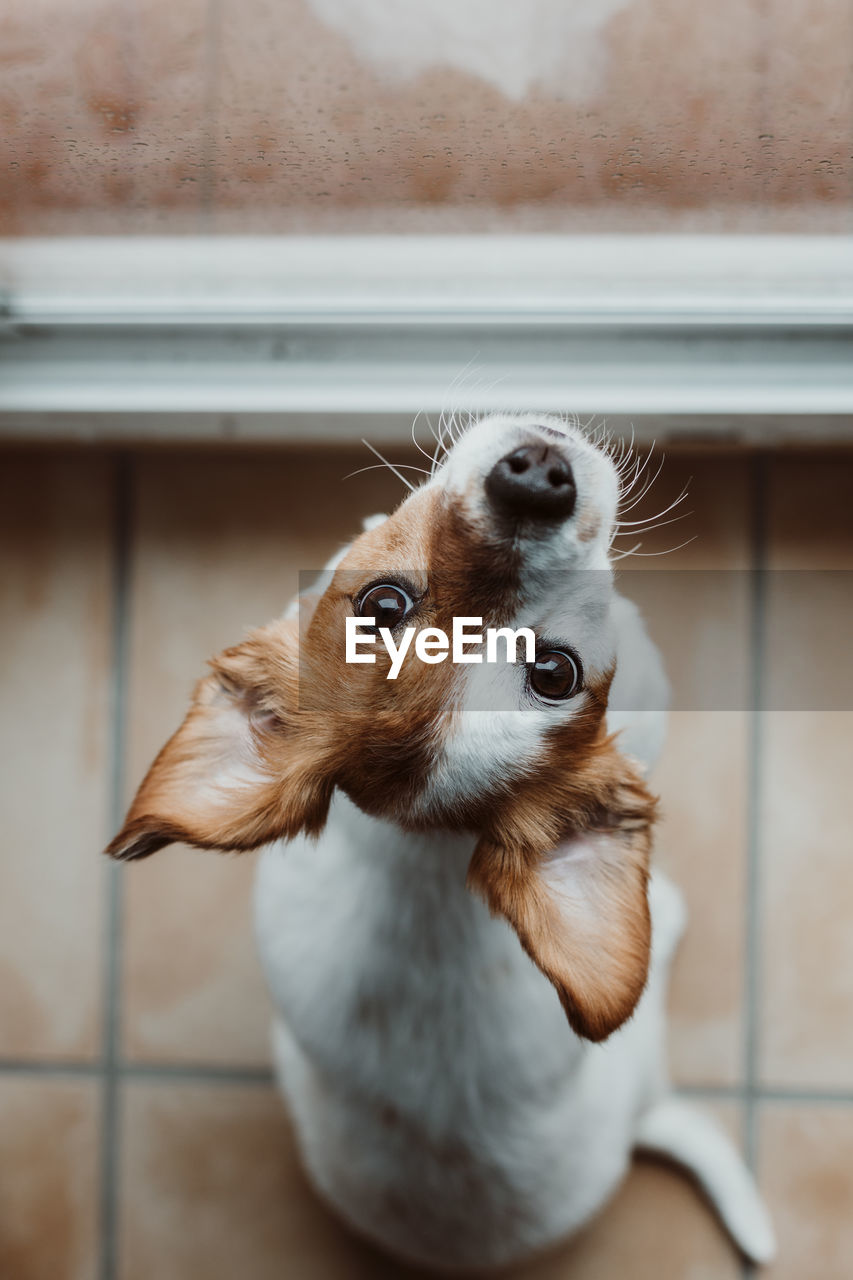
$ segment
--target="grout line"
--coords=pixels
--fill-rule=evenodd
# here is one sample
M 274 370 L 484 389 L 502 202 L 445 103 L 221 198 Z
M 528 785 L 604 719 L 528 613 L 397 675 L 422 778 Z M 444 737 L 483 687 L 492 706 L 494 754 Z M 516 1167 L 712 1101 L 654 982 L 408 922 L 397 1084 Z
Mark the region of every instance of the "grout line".
M 733 1084 L 674 1084 L 674 1091 L 681 1096 L 745 1102 L 746 1098 L 745 1086 Z
M 686 1097 L 705 1098 L 747 1104 L 750 1100 L 754 1103 L 781 1103 L 795 1105 L 853 1106 L 853 1090 L 837 1089 L 824 1089 L 807 1086 L 776 1087 L 772 1086 L 759 1086 L 751 1090 L 746 1087 L 734 1085 L 691 1085 L 675 1086 L 675 1093 Z
M 758 1091 L 758 1014 L 760 1002 L 760 791 L 762 764 L 762 720 L 764 696 L 764 662 L 766 615 L 766 461 L 761 455 L 754 457 L 752 465 L 751 501 L 752 609 L 750 643 L 751 710 L 749 732 L 748 777 L 745 990 L 744 1077 L 747 1105 L 747 1149 L 752 1166 L 757 1154 L 754 1099 Z
M 751 702 L 748 755 L 748 787 L 744 979 L 744 1140 L 747 1163 L 755 1173 L 758 1159 L 758 1019 L 761 991 L 760 826 L 764 681 L 763 676 L 766 618 L 766 498 L 767 480 L 766 459 L 757 454 L 752 461 L 750 492 L 751 534 L 751 621 L 750 642 Z M 745 1261 L 742 1274 L 745 1280 L 757 1274 L 753 1264 Z
M 757 1091 L 757 1098 L 763 1102 L 799 1105 L 853 1106 L 853 1090 L 828 1090 L 766 1087 Z
M 153 1080 L 151 1081 L 214 1083 L 248 1085 L 268 1085 L 273 1083 L 275 1078 L 271 1067 L 239 1067 L 193 1064 L 144 1064 L 125 1065 L 121 1070 L 122 1077 L 136 1081 Z
M 28 1074 L 44 1076 L 59 1075 L 70 1075 L 88 1078 L 97 1078 L 103 1075 L 102 1063 L 54 1060 L 0 1059 L 0 1075 L 24 1075 Z
M 75 1076 L 92 1079 L 106 1079 L 111 1073 L 119 1080 L 139 1081 L 148 1080 L 214 1082 L 251 1085 L 273 1083 L 275 1078 L 271 1067 L 249 1067 L 206 1065 L 199 1063 L 129 1063 L 115 1062 L 110 1069 L 105 1062 L 85 1062 L 61 1060 L 0 1059 L 0 1075 Z
M 100 1199 L 100 1280 L 112 1280 L 116 1273 L 117 1248 L 116 1227 L 118 1196 L 119 1126 L 118 1067 L 120 1031 L 122 889 L 121 867 L 111 862 L 107 869 L 106 936 L 103 982 L 103 1016 Z M 124 754 L 126 735 L 126 698 L 128 647 L 129 566 L 132 529 L 131 507 L 133 482 L 133 461 L 127 454 L 120 454 L 116 461 L 114 499 L 113 554 L 113 609 L 112 624 L 113 646 L 110 812 L 111 835 L 122 821 L 124 802 Z
M 117 1062 L 114 1067 L 115 1075 L 123 1081 L 141 1082 L 146 1081 L 216 1083 L 243 1085 L 266 1085 L 275 1083 L 275 1073 L 271 1067 L 245 1067 L 196 1063 L 137 1063 Z M 838 1090 L 809 1087 L 757 1087 L 753 1100 L 764 1103 L 803 1106 L 853 1107 L 853 1090 Z M 95 1079 L 106 1076 L 104 1063 L 37 1059 L 0 1059 L 0 1075 L 74 1076 Z M 736 1085 L 706 1085 L 686 1084 L 674 1086 L 677 1095 L 689 1098 L 726 1101 L 742 1104 L 747 1102 L 747 1089 Z

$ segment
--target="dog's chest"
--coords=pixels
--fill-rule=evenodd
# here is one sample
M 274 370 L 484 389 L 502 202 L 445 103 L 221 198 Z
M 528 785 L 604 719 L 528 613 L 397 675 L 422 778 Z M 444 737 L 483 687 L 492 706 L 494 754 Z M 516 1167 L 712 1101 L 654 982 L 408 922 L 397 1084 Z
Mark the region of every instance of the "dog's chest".
M 256 909 L 261 956 L 274 1001 L 302 1049 L 339 1087 L 420 1115 L 439 1128 L 460 1122 L 460 1109 L 475 1107 L 508 1111 L 518 1099 L 564 1087 L 578 1049 L 552 988 L 523 953 L 514 934 L 463 887 L 468 851 L 463 844 L 437 846 L 375 824 L 348 804 L 337 804 L 338 811 L 318 845 L 304 839 L 266 852 L 259 871 Z M 392 839 L 405 842 L 398 855 L 380 842 Z
M 568 1230 L 590 1212 L 622 1172 L 626 1142 L 606 1137 L 626 1124 L 619 1105 L 593 1106 L 584 1098 L 585 1050 L 570 1031 L 553 988 L 524 954 L 511 929 L 493 918 L 464 888 L 466 848 L 432 849 L 432 864 L 428 845 L 409 844 L 396 862 L 391 849 L 371 845 L 369 820 L 348 805 L 339 805 L 320 844 L 304 840 L 265 852 L 258 872 L 256 910 L 262 961 L 280 1018 L 276 1057 L 306 1163 L 316 1183 L 343 1215 L 386 1245 L 417 1257 L 499 1262 Z M 602 1136 L 604 1159 L 589 1158 Z M 482 1254 L 484 1231 L 493 1255 Z M 390 834 L 378 823 L 377 842 Z

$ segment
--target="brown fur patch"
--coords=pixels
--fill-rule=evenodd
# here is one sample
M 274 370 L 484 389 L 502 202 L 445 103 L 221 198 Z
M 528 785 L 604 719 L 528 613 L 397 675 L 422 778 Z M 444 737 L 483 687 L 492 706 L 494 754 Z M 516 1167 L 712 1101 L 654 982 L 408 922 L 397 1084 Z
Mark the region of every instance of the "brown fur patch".
M 647 899 L 647 881 L 655 800 L 607 737 L 600 738 L 581 767 L 565 775 L 558 747 L 533 781 L 520 788 L 512 803 L 499 810 L 477 847 L 469 871 L 469 884 L 484 897 L 492 912 L 504 916 L 517 932 L 526 951 L 554 985 L 573 1028 L 588 1039 L 602 1040 L 629 1017 L 642 993 L 648 973 L 651 933 Z M 583 853 L 569 868 L 565 893 L 549 875 L 549 865 L 564 842 Z
M 347 665 L 333 659 L 336 644 L 343 653 L 345 619 L 357 590 L 378 577 L 406 577 L 425 597 L 406 624 L 419 628 L 438 627 L 450 634 L 455 616 L 483 616 L 489 626 L 508 623 L 517 604 L 519 558 L 509 551 L 500 556 L 441 490 L 424 489 L 413 494 L 385 523 L 359 537 L 337 570 L 332 584 L 312 614 L 301 664 L 300 685 L 310 709 L 332 715 L 336 721 L 335 781 L 364 811 L 391 818 L 406 826 L 434 825 L 437 815 L 450 824 L 467 824 L 473 814 L 456 806 L 451 813 L 413 816 L 417 798 L 424 789 L 444 739 L 465 673 L 448 660 L 433 666 L 405 659 L 395 682 L 385 679 L 391 662 L 377 643 L 375 665 Z
M 279 836 L 291 836 L 302 830 L 317 832 L 324 826 L 333 787 L 321 766 L 328 734 L 321 725 L 295 715 L 297 665 L 294 623 L 281 621 L 252 634 L 246 642 L 224 652 L 211 663 L 214 673 L 197 684 L 187 717 L 156 758 L 136 794 L 122 829 L 106 850 L 122 861 L 144 857 L 179 839 L 201 847 L 231 850 L 250 849 Z

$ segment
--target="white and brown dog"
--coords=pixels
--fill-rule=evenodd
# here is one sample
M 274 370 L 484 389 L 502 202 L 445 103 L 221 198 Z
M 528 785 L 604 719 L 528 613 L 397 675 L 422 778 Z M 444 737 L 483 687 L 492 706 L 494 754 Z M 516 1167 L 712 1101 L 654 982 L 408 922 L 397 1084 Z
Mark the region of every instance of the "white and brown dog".
M 697 1175 L 743 1252 L 761 1262 L 773 1254 L 772 1228 L 749 1175 L 733 1148 L 708 1120 L 669 1091 L 665 1067 L 665 997 L 668 965 L 684 924 L 681 899 L 670 883 L 647 873 L 656 804 L 644 780 L 662 739 L 667 684 L 635 608 L 613 592 L 609 554 L 619 501 L 619 476 L 608 453 L 559 420 L 495 416 L 470 426 L 424 483 L 388 519 L 374 519 L 328 569 L 326 582 L 303 598 L 299 617 L 285 616 L 214 659 L 183 724 L 154 762 L 109 853 L 129 861 L 176 841 L 227 851 L 267 846 L 259 867 L 256 910 L 261 956 L 275 1005 L 274 1059 L 308 1171 L 317 1188 L 354 1227 L 400 1257 L 444 1271 L 495 1266 L 523 1258 L 575 1230 L 600 1208 L 624 1174 L 637 1144 L 674 1157 Z M 381 647 L 373 664 L 344 662 L 345 618 L 373 618 L 394 637 L 405 627 L 451 629 L 454 617 L 479 617 L 490 627 L 531 627 L 538 645 L 534 662 L 472 663 L 407 659 L 393 682 Z

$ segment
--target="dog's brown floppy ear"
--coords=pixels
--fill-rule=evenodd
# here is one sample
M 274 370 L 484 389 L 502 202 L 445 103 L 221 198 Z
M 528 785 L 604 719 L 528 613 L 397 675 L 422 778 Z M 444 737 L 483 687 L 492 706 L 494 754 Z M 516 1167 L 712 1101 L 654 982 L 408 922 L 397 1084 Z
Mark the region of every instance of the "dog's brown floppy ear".
M 122 829 L 106 850 L 121 861 L 142 858 L 175 841 L 224 850 L 246 850 L 301 830 L 320 831 L 325 821 L 332 789 L 318 765 L 316 735 L 306 734 L 297 711 L 297 659 L 295 623 L 280 622 L 252 634 L 245 643 L 227 651 L 212 661 L 213 674 L 198 682 L 186 720 L 159 753 L 138 790 Z
M 607 826 L 574 834 L 539 856 L 481 839 L 469 868 L 469 885 L 483 895 L 493 913 L 504 916 L 516 931 L 525 950 L 554 985 L 573 1029 L 588 1040 L 602 1041 L 625 1022 L 633 1012 L 646 983 L 650 956 L 651 930 L 647 896 L 650 827 L 654 804 L 649 796 L 649 820 L 622 822 L 616 814 Z

